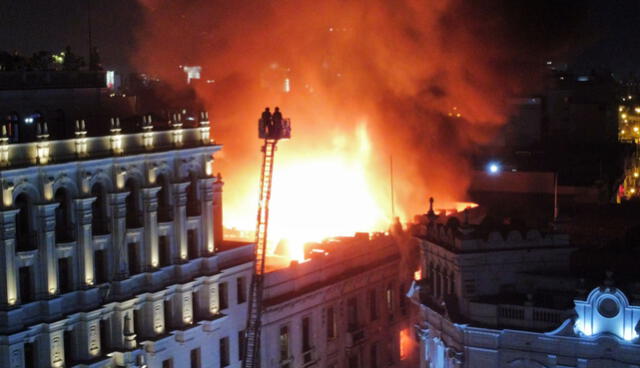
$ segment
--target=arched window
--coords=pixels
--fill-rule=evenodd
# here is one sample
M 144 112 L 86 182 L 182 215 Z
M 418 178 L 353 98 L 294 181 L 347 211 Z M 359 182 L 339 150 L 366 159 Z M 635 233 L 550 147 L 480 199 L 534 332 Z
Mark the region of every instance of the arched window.
M 126 222 L 127 228 L 138 228 L 142 226 L 141 200 L 140 193 L 140 186 L 138 182 L 132 178 L 127 180 L 125 186 L 127 191 L 129 191 L 129 194 L 126 199 Z
M 71 220 L 71 197 L 68 190 L 64 188 L 59 188 L 55 193 L 54 200 L 59 204 L 55 211 L 55 230 L 56 242 L 68 242 L 74 240 L 74 236 L 73 226 Z
M 187 216 L 199 216 L 201 212 L 200 209 L 201 209 L 199 200 L 198 199 L 198 180 L 197 175 L 195 171 L 191 171 L 189 175 L 190 184 L 187 190 Z
M 168 176 L 164 175 L 159 175 L 157 178 L 157 182 L 161 188 L 157 195 L 158 199 L 158 218 L 159 222 L 165 222 L 173 220 L 173 209 L 170 203 L 170 182 Z
M 16 215 L 16 251 L 23 251 L 32 250 L 37 248 L 32 216 L 32 199 L 25 193 L 21 193 L 16 197 L 15 206 L 19 211 Z
M 103 184 L 99 183 L 95 183 L 92 188 L 92 195 L 97 198 L 92 205 L 92 230 L 94 235 L 103 235 L 109 233 L 109 220 L 107 214 L 107 206 L 108 204 L 107 199 L 106 190 Z

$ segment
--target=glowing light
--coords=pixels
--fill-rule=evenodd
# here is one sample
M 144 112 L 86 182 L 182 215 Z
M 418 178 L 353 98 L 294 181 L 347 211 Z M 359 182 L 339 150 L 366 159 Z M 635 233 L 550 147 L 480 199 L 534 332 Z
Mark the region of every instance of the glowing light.
M 422 277 L 421 270 L 416 270 L 414 273 L 414 280 L 416 280 L 417 281 L 422 279 Z
M 637 126 L 633 128 L 633 131 L 637 133 L 639 130 L 639 129 Z
M 630 191 L 631 194 L 633 194 L 637 191 L 636 190 L 635 188 L 631 188 Z
M 640 173 L 636 172 L 634 172 L 633 175 L 636 179 L 637 178 L 640 176 Z
M 628 118 L 627 117 L 627 114 L 623 113 L 622 115 L 621 113 L 621 117 L 624 119 Z
M 500 172 L 501 168 L 500 164 L 496 162 L 492 162 L 488 164 L 487 169 L 490 174 L 496 174 Z
M 621 130 L 621 134 L 625 134 L 625 130 Z
M 407 328 L 400 330 L 400 359 L 402 360 L 406 359 L 409 355 L 412 348 L 413 342 L 408 328 Z
M 372 147 L 364 120 L 351 134 L 347 133 L 336 134 L 326 147 L 303 154 L 294 146 L 295 142 L 284 144 L 278 147 L 270 208 L 269 237 L 268 253 L 273 254 L 277 247 L 279 255 L 285 249 L 290 260 L 304 261 L 304 245 L 309 242 L 318 242 L 331 237 L 344 236 L 352 236 L 357 232 L 385 231 L 391 222 L 388 184 L 372 174 Z M 242 230 L 254 229 L 253 217 L 255 198 L 248 197 L 225 212 L 227 226 Z
M 640 114 L 640 107 L 635 107 L 634 111 L 638 114 Z
M 631 341 L 638 337 L 638 336 L 635 332 L 630 330 L 626 330 L 624 334 L 624 339 L 627 341 Z

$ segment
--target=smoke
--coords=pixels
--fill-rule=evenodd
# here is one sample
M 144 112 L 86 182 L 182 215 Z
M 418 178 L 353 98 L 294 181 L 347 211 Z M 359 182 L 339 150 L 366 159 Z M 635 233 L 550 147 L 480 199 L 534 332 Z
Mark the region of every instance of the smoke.
M 192 86 L 212 117 L 214 137 L 224 145 L 223 155 L 215 162 L 226 177 L 225 209 L 241 204 L 239 197 L 253 196 L 256 192 L 259 158 L 256 121 L 264 106 L 280 106 L 285 115 L 292 118 L 294 139 L 281 148 L 284 157 L 301 159 L 336 148 L 336 137 L 347 137 L 340 147 L 349 152 L 350 140 L 360 124 L 364 124 L 371 139 L 371 180 L 389 183 L 389 156 L 393 157 L 396 199 L 402 213 L 409 215 L 425 211 L 428 195 L 447 201 L 464 199 L 468 185 L 470 168 L 466 158 L 475 146 L 488 142 L 510 114 L 509 98 L 531 90 L 544 58 L 552 57 L 579 33 L 575 20 L 581 16 L 574 2 L 558 1 L 519 2 L 513 1 L 325 0 L 321 1 L 299 0 L 140 0 L 146 10 L 138 35 L 139 50 L 132 60 L 139 70 L 161 77 L 176 89 L 185 88 L 184 76 L 177 72 L 179 65 L 202 65 L 204 80 Z M 284 92 L 285 79 L 289 81 L 290 92 Z

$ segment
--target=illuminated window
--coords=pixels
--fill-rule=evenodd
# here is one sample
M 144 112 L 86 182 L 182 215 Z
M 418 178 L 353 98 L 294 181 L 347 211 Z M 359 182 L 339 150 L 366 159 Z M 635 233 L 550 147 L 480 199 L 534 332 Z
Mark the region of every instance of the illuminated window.
M 399 349 L 400 351 L 400 359 L 402 360 L 406 359 L 409 355 L 410 350 L 412 342 L 408 327 L 400 331 L 399 341 L 400 343 Z
M 392 314 L 394 312 L 393 293 L 392 285 L 390 284 L 389 284 L 386 290 L 386 300 L 387 308 L 388 312 Z

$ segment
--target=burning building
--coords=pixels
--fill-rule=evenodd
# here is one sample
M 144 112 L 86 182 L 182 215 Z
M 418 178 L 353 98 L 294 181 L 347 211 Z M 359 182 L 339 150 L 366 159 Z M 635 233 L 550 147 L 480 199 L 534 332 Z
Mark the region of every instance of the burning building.
M 407 367 L 413 366 L 413 342 L 410 322 L 414 310 L 406 295 L 414 275 L 409 256 L 410 247 L 397 237 L 381 234 L 370 235 L 366 233 L 318 244 L 313 247 L 311 259 L 266 274 L 264 288 L 264 310 L 262 317 L 261 361 L 264 367 L 324 367 L 331 368 L 346 367 L 350 368 Z
M 481 207 L 453 216 L 439 216 L 431 209 L 414 228 L 414 235 L 420 241 L 422 278 L 413 285 L 410 299 L 421 308 L 416 331 L 420 345 L 420 367 L 438 368 L 443 367 L 633 367 L 638 364 L 638 324 L 640 320 L 637 286 L 634 282 L 614 284 L 609 273 L 604 283 L 595 281 L 596 288 L 589 288 L 589 282 L 579 278 L 571 270 L 571 255 L 576 249 L 567 236 L 548 229 L 532 229 L 515 220 L 493 222 Z

